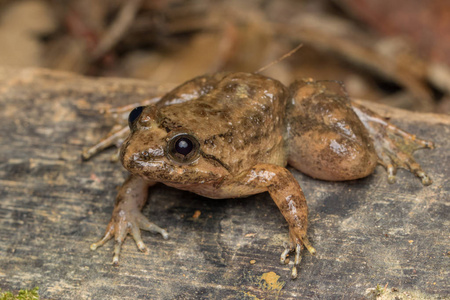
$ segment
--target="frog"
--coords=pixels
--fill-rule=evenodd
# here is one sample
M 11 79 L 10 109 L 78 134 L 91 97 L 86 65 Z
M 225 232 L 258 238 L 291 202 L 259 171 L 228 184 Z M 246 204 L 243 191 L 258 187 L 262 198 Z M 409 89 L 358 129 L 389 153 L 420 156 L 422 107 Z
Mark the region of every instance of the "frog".
M 138 249 L 144 252 L 149 251 L 141 238 L 141 230 L 159 233 L 165 240 L 169 236 L 167 231 L 150 221 L 141 212 L 147 201 L 149 189 L 158 183 L 214 199 L 245 197 L 261 193 L 268 192 L 289 225 L 289 239 L 280 257 L 280 263 L 288 263 L 291 253 L 294 259 L 290 278 L 297 279 L 299 266 L 305 249 L 313 256 L 316 252 L 308 238 L 308 205 L 300 185 L 287 166 L 319 180 L 334 181 L 356 180 L 371 175 L 378 163 L 386 168 L 389 182 L 394 182 L 397 168 L 405 168 L 417 176 L 425 186 L 433 182 L 411 154 L 419 148 L 434 148 L 433 142 L 419 139 L 395 126 L 379 115 L 349 98 L 345 93 L 336 91 L 323 81 L 316 81 L 310 78 L 297 80 L 287 87 L 275 79 L 255 73 L 231 72 L 222 72 L 197 77 L 182 84 L 149 105 L 135 107 L 128 115 L 129 135 L 122 141 L 119 158 L 124 167 L 130 174 L 118 192 L 111 219 L 102 238 L 90 246 L 93 251 L 114 238 L 113 264 L 118 265 L 122 245 L 129 234 L 134 240 Z

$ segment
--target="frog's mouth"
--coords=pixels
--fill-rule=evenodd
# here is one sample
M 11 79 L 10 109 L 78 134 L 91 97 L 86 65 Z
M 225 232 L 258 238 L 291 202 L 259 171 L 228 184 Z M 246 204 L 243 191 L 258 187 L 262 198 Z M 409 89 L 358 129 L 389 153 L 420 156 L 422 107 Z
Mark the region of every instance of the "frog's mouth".
M 123 155 L 122 162 L 123 166 L 131 173 L 145 178 L 149 180 L 159 181 L 172 184 L 188 184 L 214 182 L 219 178 L 229 174 L 231 168 L 225 163 L 215 156 L 199 151 L 199 158 L 191 163 L 180 163 L 172 160 L 165 154 L 163 150 L 159 150 L 153 151 L 151 156 L 150 151 L 146 150 L 136 153 Z
M 130 173 L 142 175 L 145 173 L 145 170 L 152 170 L 152 172 L 163 169 L 165 165 L 163 161 L 161 161 L 150 159 L 146 159 L 148 158 L 142 159 L 138 158 L 139 156 L 140 155 L 135 155 L 137 156 L 133 158 L 134 154 L 131 159 L 124 159 L 123 158 L 122 163 L 125 169 L 127 169 Z
M 202 151 L 200 151 L 200 155 L 205 159 L 207 160 L 211 160 L 217 163 L 229 172 L 230 172 L 231 169 L 229 165 L 226 164 L 218 158 L 212 155 L 205 153 Z

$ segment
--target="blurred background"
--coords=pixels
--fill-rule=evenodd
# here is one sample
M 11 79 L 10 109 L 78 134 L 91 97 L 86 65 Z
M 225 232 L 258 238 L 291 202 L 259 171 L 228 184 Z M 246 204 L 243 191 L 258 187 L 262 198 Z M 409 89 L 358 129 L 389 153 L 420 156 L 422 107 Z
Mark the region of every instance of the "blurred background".
M 271 0 L 73 0 L 0 0 L 0 66 L 25 67 L 39 67 L 68 71 L 91 76 L 109 76 L 145 79 L 154 84 L 179 84 L 198 75 L 220 71 L 237 71 L 254 72 L 287 53 L 298 45 L 304 44 L 297 52 L 262 72 L 287 84 L 298 78 L 310 77 L 322 80 L 338 80 L 344 82 L 348 93 L 353 97 L 417 111 L 450 113 L 450 2 L 446 0 Z

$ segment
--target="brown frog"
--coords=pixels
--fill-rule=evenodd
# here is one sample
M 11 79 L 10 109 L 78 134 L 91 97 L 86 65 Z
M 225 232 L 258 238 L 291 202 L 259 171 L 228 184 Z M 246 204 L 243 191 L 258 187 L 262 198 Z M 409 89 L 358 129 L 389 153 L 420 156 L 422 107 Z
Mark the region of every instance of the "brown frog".
M 394 126 L 373 112 L 328 89 L 324 83 L 308 79 L 294 82 L 288 89 L 278 81 L 261 75 L 249 73 L 219 73 L 214 75 L 198 77 L 181 85 L 163 97 L 154 105 L 136 107 L 129 115 L 129 126 L 131 133 L 121 146 L 120 159 L 123 165 L 131 174 L 119 190 L 111 220 L 103 238 L 90 246 L 93 251 L 113 237 L 115 241 L 113 263 L 118 264 L 121 246 L 127 235 L 131 234 L 140 250 L 147 251 L 141 237 L 140 229 L 159 233 L 167 239 L 168 233 L 148 220 L 141 212 L 148 195 L 148 188 L 159 182 L 177 188 L 215 199 L 247 196 L 268 191 L 288 223 L 290 243 L 281 256 L 281 262 L 286 262 L 287 254 L 295 252 L 292 278 L 297 278 L 297 267 L 301 259 L 300 253 L 304 247 L 313 255 L 315 250 L 307 239 L 308 217 L 307 203 L 299 184 L 286 168 L 287 164 L 315 178 L 334 181 L 352 180 L 370 175 L 378 162 L 386 167 L 390 182 L 395 179 L 394 175 L 397 167 L 407 168 L 419 177 L 424 185 L 432 184 L 430 179 L 412 157 L 412 152 L 418 148 L 433 147 L 432 143 L 418 139 Z

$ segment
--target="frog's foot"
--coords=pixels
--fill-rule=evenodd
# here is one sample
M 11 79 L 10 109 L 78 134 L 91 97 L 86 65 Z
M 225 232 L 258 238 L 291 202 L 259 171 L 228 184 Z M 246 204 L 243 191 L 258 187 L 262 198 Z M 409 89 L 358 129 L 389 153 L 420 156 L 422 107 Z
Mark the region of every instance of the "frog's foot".
M 290 228 L 290 242 L 285 244 L 285 248 L 280 257 L 280 264 L 286 264 L 290 261 L 287 258 L 290 253 L 295 253 L 294 264 L 292 268 L 291 275 L 291 279 L 296 279 L 298 275 L 298 271 L 297 268 L 302 260 L 301 253 L 305 246 L 309 252 L 313 255 L 315 255 L 316 251 L 312 246 L 307 238 L 306 234 L 299 235 L 300 231 L 294 228 Z
M 408 170 L 420 178 L 423 185 L 430 185 L 432 180 L 415 160 L 412 155 L 414 151 L 423 148 L 434 149 L 434 144 L 429 141 L 419 139 L 414 135 L 404 131 L 386 121 L 385 119 L 366 108 L 357 104 L 352 103 L 353 108 L 356 113 L 363 123 L 368 131 L 374 143 L 375 150 L 379 158 L 378 162 L 385 167 L 388 173 L 388 179 L 389 183 L 394 183 L 397 168 L 403 168 Z
M 129 113 L 135 108 L 139 106 L 144 106 L 157 103 L 161 97 L 155 97 L 150 99 L 146 99 L 140 102 L 131 104 L 125 106 L 103 109 L 102 108 L 99 112 L 106 115 L 110 115 L 119 122 L 114 126 L 112 128 L 109 133 L 98 142 L 98 143 L 91 147 L 83 150 L 81 156 L 84 161 L 88 160 L 105 149 L 114 146 L 119 148 L 128 135 L 130 130 L 128 125 L 126 123 Z M 111 161 L 116 162 L 118 159 L 118 155 L 114 155 L 111 157 Z
M 95 145 L 87 149 L 84 149 L 81 156 L 84 161 L 86 161 L 103 150 L 112 146 L 119 148 L 129 133 L 129 127 L 127 126 L 123 127 L 119 125 L 113 127 L 111 131 Z M 116 157 L 110 160 L 117 160 L 118 154 Z
M 130 232 L 139 250 L 143 252 L 147 252 L 147 248 L 142 240 L 141 236 L 140 229 L 161 234 L 164 239 L 168 239 L 168 235 L 167 231 L 159 227 L 150 221 L 138 211 L 128 212 L 121 210 L 119 213 L 113 216 L 107 227 L 106 232 L 102 239 L 95 243 L 91 244 L 90 249 L 94 250 L 103 245 L 112 238 L 114 237 L 115 241 L 114 249 L 113 264 L 118 266 L 121 247 L 127 235 Z

